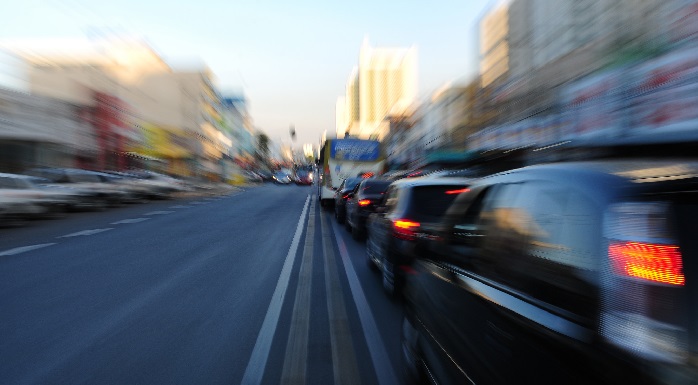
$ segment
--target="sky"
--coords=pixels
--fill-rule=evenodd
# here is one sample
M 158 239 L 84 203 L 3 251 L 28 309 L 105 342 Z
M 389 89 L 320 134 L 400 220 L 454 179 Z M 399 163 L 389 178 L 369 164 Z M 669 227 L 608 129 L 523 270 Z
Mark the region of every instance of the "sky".
M 212 0 L 168 1 L 123 0 L 115 1 L 62 0 L 25 0 L 0 2 L 0 14 L 5 15 L 0 26 L 0 39 L 45 38 L 93 38 L 117 34 L 144 38 L 172 66 L 204 62 L 216 75 L 216 83 L 223 93 L 244 93 L 255 125 L 277 142 L 292 144 L 288 129 L 293 124 L 297 134 L 295 145 L 299 147 L 304 143 L 318 143 L 324 129 L 331 137 L 335 131 L 335 108 L 337 97 L 341 96 L 350 71 L 358 62 L 359 48 L 366 35 L 373 47 L 418 47 L 419 99 L 424 99 L 448 82 L 467 82 L 477 71 L 477 21 L 490 1 L 486 0 L 318 1 L 300 0 L 216 1 Z

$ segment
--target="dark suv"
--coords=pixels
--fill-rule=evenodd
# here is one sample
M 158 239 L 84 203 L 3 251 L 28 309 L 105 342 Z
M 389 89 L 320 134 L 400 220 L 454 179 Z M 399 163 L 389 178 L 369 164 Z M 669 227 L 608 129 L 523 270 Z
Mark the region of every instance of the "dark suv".
M 372 213 L 382 198 L 391 181 L 379 179 L 365 179 L 356 185 L 354 189 L 349 195 L 346 204 L 346 213 L 345 226 L 348 231 L 351 232 L 354 239 L 359 240 L 364 238 L 366 226 L 366 221 L 370 213 Z
M 383 287 L 389 296 L 397 295 L 403 281 L 403 271 L 411 262 L 417 241 L 424 236 L 422 229 L 428 228 L 439 221 L 447 209 L 460 194 L 467 191 L 471 180 L 464 178 L 447 178 L 424 177 L 404 179 L 391 183 L 375 213 L 371 214 L 367 222 L 368 237 L 366 247 L 369 266 L 373 268 L 378 267 L 382 276 Z
M 334 201 L 334 209 L 335 217 L 338 223 L 344 223 L 345 218 L 346 214 L 346 203 L 349 198 L 350 194 L 359 182 L 363 181 L 363 178 L 358 177 L 356 178 L 350 178 L 344 179 L 339 187 L 335 192 Z
M 601 161 L 528 167 L 480 179 L 449 208 L 438 228 L 422 243 L 406 281 L 403 349 L 407 372 L 412 379 L 429 377 L 439 384 L 542 383 L 554 384 L 585 383 L 651 383 L 696 384 L 698 377 L 698 285 L 692 279 L 698 277 L 698 240 L 694 227 L 698 213 L 698 163 Z

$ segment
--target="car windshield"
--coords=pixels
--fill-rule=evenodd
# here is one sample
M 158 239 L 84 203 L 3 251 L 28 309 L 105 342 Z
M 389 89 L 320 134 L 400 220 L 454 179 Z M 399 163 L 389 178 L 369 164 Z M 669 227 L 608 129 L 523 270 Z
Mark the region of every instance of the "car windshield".
M 695 205 L 682 196 L 695 190 L 698 154 L 698 0 L 584 0 L 284 1 L 0 0 L 0 384 L 385 384 L 634 383 L 665 384 L 698 382 L 698 289 L 691 238 Z M 608 237 L 612 220 L 644 233 L 621 239 Z M 652 199 L 671 184 L 677 198 Z M 643 286 L 649 276 L 657 286 Z M 583 268 L 564 265 L 570 259 Z

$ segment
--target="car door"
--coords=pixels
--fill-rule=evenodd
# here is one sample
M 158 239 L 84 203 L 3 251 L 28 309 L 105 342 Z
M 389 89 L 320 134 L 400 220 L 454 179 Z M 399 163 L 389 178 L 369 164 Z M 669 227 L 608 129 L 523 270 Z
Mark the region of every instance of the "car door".
M 377 258 L 381 261 L 388 251 L 392 235 L 392 219 L 395 218 L 399 203 L 399 199 L 402 189 L 395 185 L 389 187 L 384 196 L 384 213 L 378 218 L 376 239 L 377 243 L 377 249 L 378 253 Z
M 345 220 L 349 224 L 353 226 L 354 224 L 354 213 L 356 209 L 358 198 L 358 193 L 361 186 L 363 182 L 356 185 L 352 191 L 350 196 L 347 200 L 345 204 L 346 208 L 346 216 Z
M 480 292 L 482 284 L 471 273 L 476 265 L 480 269 L 491 268 L 489 263 L 481 261 L 480 245 L 488 235 L 487 220 L 488 207 L 493 188 L 485 186 L 473 189 L 457 199 L 446 214 L 440 239 L 432 242 L 423 254 L 418 257 L 413 265 L 415 273 L 409 276 L 406 292 L 408 307 L 423 329 L 421 350 L 430 370 L 439 383 L 504 382 L 507 369 L 500 364 L 507 355 L 506 351 L 491 346 L 486 315 L 488 304 Z M 496 350 L 505 357 L 493 357 L 488 351 Z

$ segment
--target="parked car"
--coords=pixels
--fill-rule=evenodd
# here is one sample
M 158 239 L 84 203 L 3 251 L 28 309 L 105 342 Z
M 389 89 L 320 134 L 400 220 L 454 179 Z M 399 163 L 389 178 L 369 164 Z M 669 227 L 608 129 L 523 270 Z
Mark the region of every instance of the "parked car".
M 408 377 L 443 384 L 484 383 L 589 384 L 695 384 L 698 374 L 695 358 L 698 351 L 698 312 L 695 305 L 698 293 L 692 282 L 698 278 L 698 238 L 694 235 L 698 216 L 698 163 L 608 161 L 531 166 L 476 180 L 468 192 L 460 195 L 418 248 L 417 257 L 406 274 L 404 319 L 402 345 Z
M 302 169 L 299 169 L 295 174 L 295 178 L 294 182 L 298 185 L 312 185 L 313 181 L 313 175 L 312 173 Z
M 274 173 L 273 178 L 274 182 L 278 184 L 282 184 L 286 185 L 291 183 L 291 178 L 288 173 L 281 171 Z
M 347 231 L 351 232 L 354 239 L 360 240 L 364 237 L 368 215 L 373 212 L 378 203 L 382 200 L 383 195 L 388 187 L 392 182 L 387 180 L 377 179 L 365 179 L 358 183 L 349 195 L 346 205 L 346 211 L 345 226 Z
M 417 241 L 424 236 L 422 229 L 432 226 L 439 221 L 448 208 L 460 194 L 467 191 L 471 180 L 464 178 L 430 178 L 424 177 L 403 179 L 392 183 L 374 213 L 370 214 L 367 224 L 368 237 L 366 247 L 369 266 L 378 268 L 381 273 L 384 290 L 391 296 L 396 295 L 402 286 L 404 268 L 412 262 Z
M 76 189 L 89 191 L 101 201 L 100 206 L 101 204 L 113 206 L 118 205 L 130 199 L 130 191 L 127 189 L 120 188 L 112 183 L 104 174 L 87 170 L 64 168 L 44 168 L 30 170 L 28 174 L 50 180 L 53 184 L 67 186 Z
M 11 202 L 12 210 L 7 208 L 6 213 L 10 212 L 15 216 L 25 218 L 34 217 L 57 216 L 78 205 L 85 198 L 85 194 L 79 191 L 56 188 L 47 188 L 37 183 L 37 178 L 24 175 L 5 173 L 0 173 L 0 196 L 2 196 L 4 202 Z
M 270 172 L 266 170 L 259 170 L 255 172 L 262 177 L 263 182 L 273 181 L 273 174 Z
M 263 182 L 263 178 L 259 175 L 253 171 L 248 170 L 244 170 L 243 172 L 243 176 L 244 176 L 246 182 L 253 183 L 259 183 Z
M 335 217 L 338 223 L 344 223 L 346 215 L 346 203 L 349 198 L 350 194 L 359 182 L 360 182 L 364 179 L 357 176 L 357 178 L 350 178 L 344 179 L 338 188 L 335 192 L 334 199 L 334 211 Z

